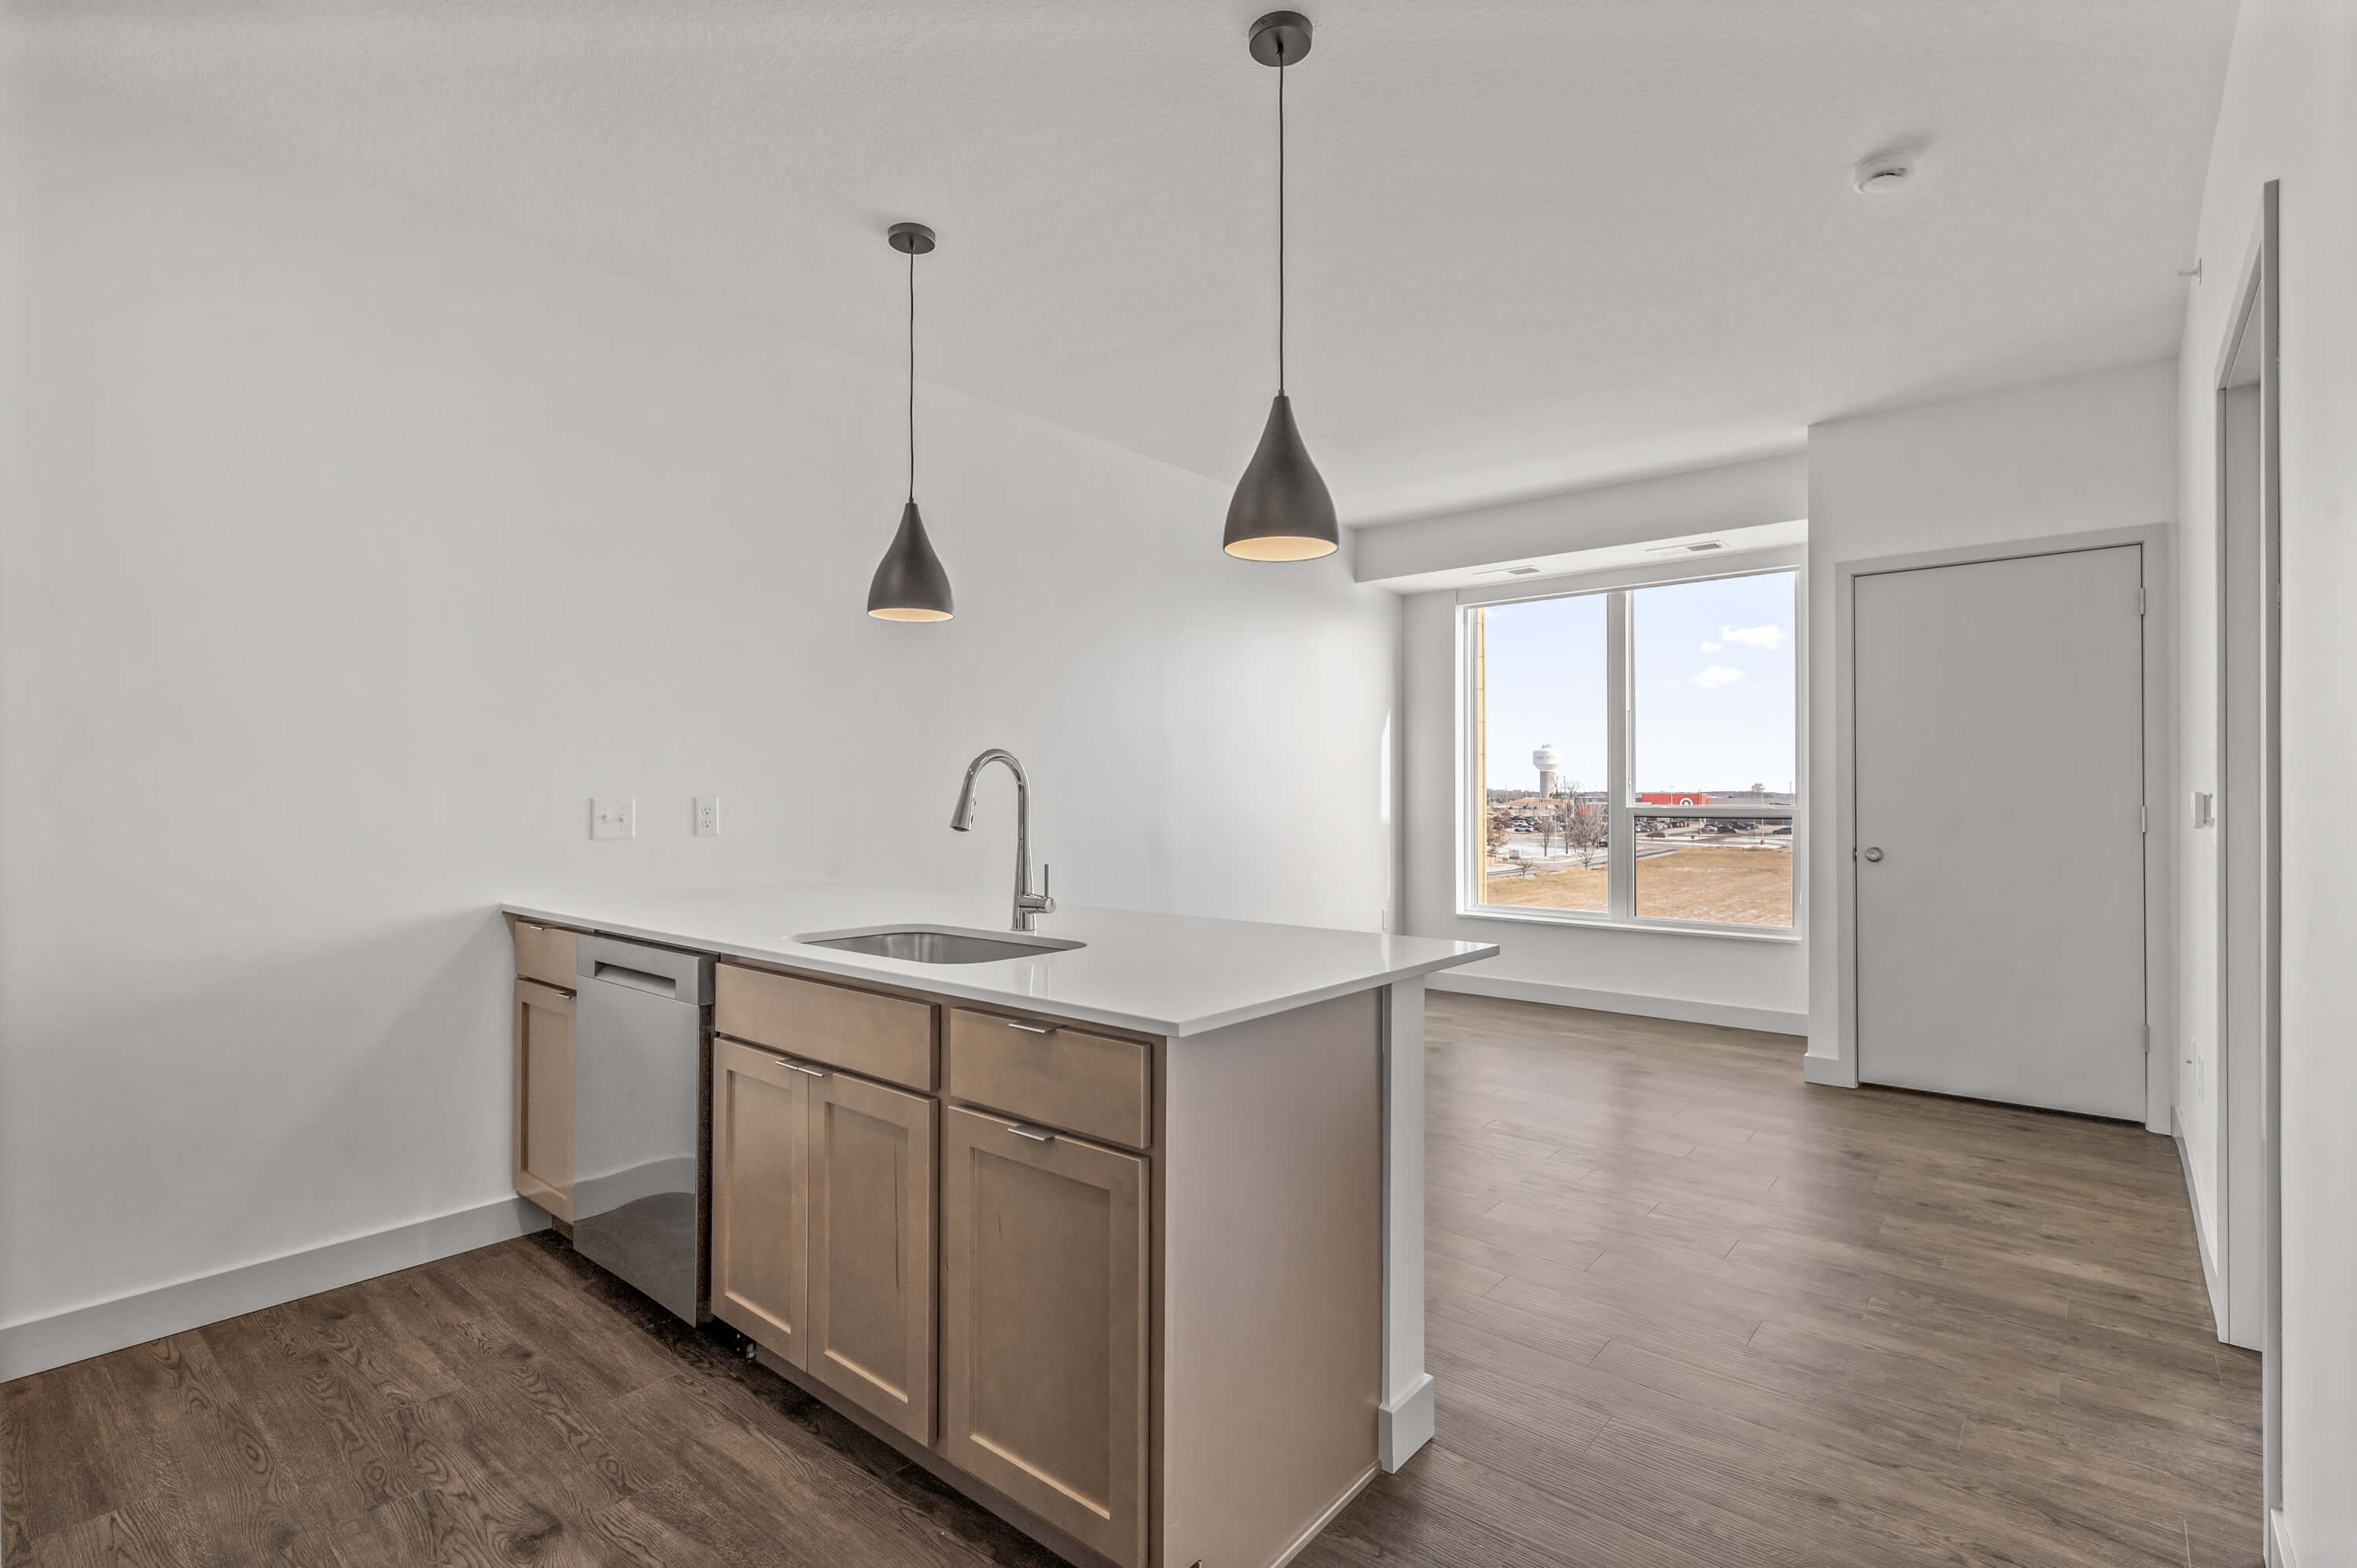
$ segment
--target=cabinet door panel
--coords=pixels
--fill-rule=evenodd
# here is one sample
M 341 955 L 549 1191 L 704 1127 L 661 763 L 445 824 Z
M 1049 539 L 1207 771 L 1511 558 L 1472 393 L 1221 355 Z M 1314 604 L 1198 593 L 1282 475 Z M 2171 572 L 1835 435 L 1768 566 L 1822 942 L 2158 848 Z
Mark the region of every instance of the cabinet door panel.
M 944 1116 L 942 1215 L 943 1439 L 940 1448 L 951 1460 L 1111 1558 L 1133 1568 L 1145 1561 L 1147 1267 L 1146 1164 L 1137 1157 L 1061 1135 L 1041 1140 L 1034 1128 L 1013 1131 L 1007 1119 L 952 1107 Z
M 936 1103 L 930 1099 L 837 1074 L 810 1081 L 810 1370 L 922 1444 L 931 1441 L 934 1406 L 933 1190 Z
M 714 1314 L 796 1367 L 806 1366 L 806 1294 L 808 1076 L 766 1052 L 723 1039 L 714 1040 L 712 1116 L 713 1156 L 711 1305 Z
M 574 1218 L 574 1066 L 575 998 L 570 993 L 528 980 L 516 981 L 514 1021 L 515 1123 L 512 1146 L 514 1187 L 519 1194 L 569 1224 Z

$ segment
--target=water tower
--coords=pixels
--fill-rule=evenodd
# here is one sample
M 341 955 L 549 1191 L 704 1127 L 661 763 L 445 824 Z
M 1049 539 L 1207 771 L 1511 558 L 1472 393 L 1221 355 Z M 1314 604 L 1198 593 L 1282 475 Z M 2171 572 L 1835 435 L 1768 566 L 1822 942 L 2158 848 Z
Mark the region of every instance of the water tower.
M 1533 761 L 1539 773 L 1539 793 L 1544 797 L 1553 797 L 1558 793 L 1557 782 L 1560 770 L 1560 755 L 1556 747 L 1550 744 L 1544 745 L 1533 753 Z

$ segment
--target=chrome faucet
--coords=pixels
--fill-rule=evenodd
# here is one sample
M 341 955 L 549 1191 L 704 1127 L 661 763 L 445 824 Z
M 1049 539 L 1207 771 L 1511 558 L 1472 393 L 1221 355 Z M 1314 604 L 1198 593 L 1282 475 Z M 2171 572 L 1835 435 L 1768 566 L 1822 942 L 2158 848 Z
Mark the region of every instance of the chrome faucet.
M 1017 757 L 1004 748 L 993 747 L 983 752 L 969 764 L 950 827 L 960 833 L 970 831 L 976 782 L 982 769 L 993 761 L 1004 763 L 1015 779 L 1017 811 L 1017 843 L 1012 929 L 1024 932 L 1034 931 L 1036 916 L 1054 913 L 1057 906 L 1049 892 L 1049 867 L 1042 865 L 1042 888 L 1037 895 L 1030 891 L 1029 811 L 1028 777 Z

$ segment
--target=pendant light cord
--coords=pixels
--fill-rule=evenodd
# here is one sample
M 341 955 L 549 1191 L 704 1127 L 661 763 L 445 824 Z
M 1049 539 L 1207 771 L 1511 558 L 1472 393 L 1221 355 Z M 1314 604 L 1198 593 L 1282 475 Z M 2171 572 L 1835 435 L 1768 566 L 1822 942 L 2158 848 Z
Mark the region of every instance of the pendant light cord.
M 1284 395 L 1286 387 L 1286 145 L 1284 111 L 1286 70 L 1283 38 L 1276 40 L 1278 59 L 1277 126 L 1277 192 L 1279 199 L 1278 226 L 1278 277 L 1279 330 L 1278 334 L 1279 396 Z
M 914 369 L 915 365 L 914 337 L 916 300 L 914 286 L 915 251 L 909 252 L 908 364 L 908 439 L 909 459 L 909 500 L 913 503 L 914 478 L 916 467 L 914 410 Z

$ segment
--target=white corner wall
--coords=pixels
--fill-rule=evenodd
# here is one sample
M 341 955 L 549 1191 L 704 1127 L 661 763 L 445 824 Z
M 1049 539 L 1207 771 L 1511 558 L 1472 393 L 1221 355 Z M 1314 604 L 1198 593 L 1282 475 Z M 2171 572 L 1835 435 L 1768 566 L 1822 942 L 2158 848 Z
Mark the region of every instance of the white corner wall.
M 2357 12 L 2342 0 L 2243 0 L 2207 181 L 2197 245 L 2205 277 L 2190 294 L 2179 391 L 2186 606 L 2183 788 L 2215 788 L 2215 403 L 2216 358 L 2257 223 L 2262 184 L 2281 181 L 2282 732 L 2281 1303 L 2282 1487 L 2270 1539 L 2294 1548 L 2300 1568 L 2357 1564 L 2357 1144 L 2346 1129 L 2357 1088 L 2348 981 L 2357 943 L 2357 905 L 2348 897 L 2357 856 L 2347 825 L 2347 797 L 2357 762 L 2349 674 L 2357 660 Z M 2187 981 L 2214 952 L 2215 927 L 2188 924 Z
M 1808 438 L 1811 525 L 1809 617 L 1809 770 L 1814 832 L 1809 844 L 1810 1038 L 1804 1067 L 1812 1081 L 1855 1084 L 1856 1056 L 1841 1032 L 1839 924 L 1846 845 L 1840 837 L 1846 784 L 1837 768 L 1836 569 L 1843 564 L 1952 548 L 2167 523 L 2177 508 L 2175 366 L 2158 362 L 1813 425 Z M 2173 799 L 2170 780 L 2153 780 L 2155 800 Z M 2169 1038 L 2165 1020 L 2155 1019 L 2154 1039 Z M 2168 887 L 2153 890 L 2167 908 Z
M 888 626 L 863 616 L 865 587 L 901 505 L 900 371 L 782 338 L 768 327 L 313 167 L 271 157 L 30 65 L 0 79 L 0 1343 L 91 1306 L 204 1278 L 319 1280 L 254 1266 L 361 1237 L 405 1236 L 401 1247 L 473 1244 L 508 1198 L 510 956 L 497 901 L 591 902 L 598 892 L 877 877 L 996 891 L 1010 869 L 1007 834 L 945 831 L 962 764 L 985 745 L 1013 747 L 1038 781 L 1038 846 L 1066 901 L 1374 929 L 1393 902 L 1387 759 L 1398 654 L 1396 598 L 1351 583 L 1343 560 L 1282 568 L 1231 561 L 1217 547 L 1226 487 L 933 387 L 921 390 L 921 494 L 962 608 L 947 626 Z M 591 794 L 637 798 L 637 842 L 587 842 Z M 689 836 L 690 796 L 724 799 L 725 836 Z

